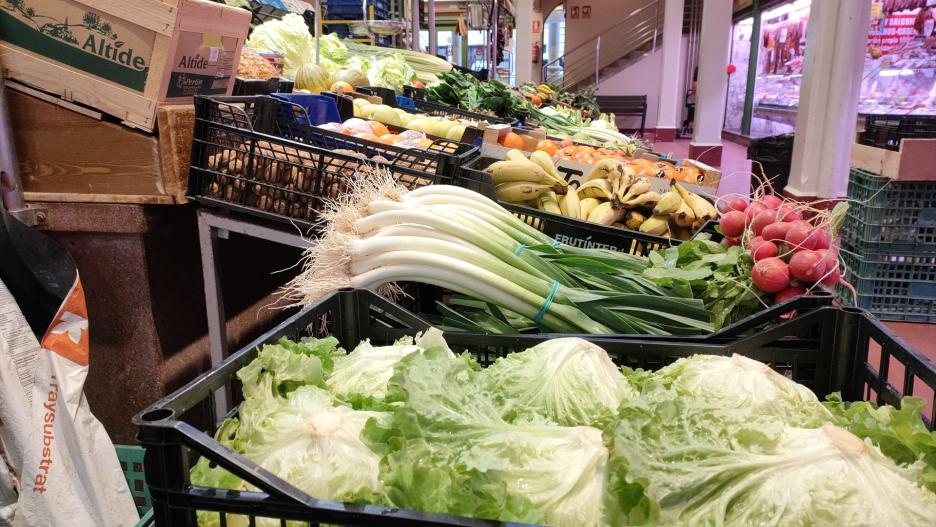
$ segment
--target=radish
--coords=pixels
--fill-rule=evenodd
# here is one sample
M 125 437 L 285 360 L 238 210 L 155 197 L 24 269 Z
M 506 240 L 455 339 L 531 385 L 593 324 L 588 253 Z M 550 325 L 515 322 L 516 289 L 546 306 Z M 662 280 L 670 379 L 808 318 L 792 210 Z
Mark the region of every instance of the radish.
M 760 236 L 756 236 L 748 242 L 748 248 L 752 254 L 754 253 L 759 246 L 765 242 L 764 238 Z
M 790 285 L 790 286 L 777 293 L 775 297 L 775 303 L 781 303 L 797 297 L 805 295 L 807 292 L 803 287 Z
M 745 229 L 745 215 L 742 211 L 732 210 L 722 215 L 720 222 L 721 232 L 726 236 L 731 237 L 736 237 L 742 235 Z
M 775 213 L 771 210 L 763 210 L 756 215 L 750 223 L 751 230 L 757 235 L 761 235 L 764 228 L 769 225 L 775 222 Z
M 778 209 L 784 201 L 775 195 L 771 194 L 762 196 L 758 201 L 759 203 L 763 204 L 766 208 L 771 209 Z
M 752 250 L 752 256 L 755 262 L 768 258 L 776 257 L 779 253 L 778 247 L 773 242 L 763 241 L 756 247 L 758 248 Z
M 762 211 L 766 210 L 766 207 L 762 204 L 756 202 L 751 204 L 747 207 L 745 211 L 746 223 L 750 224 L 756 215 Z
M 752 280 L 755 286 L 762 291 L 769 293 L 776 293 L 785 289 L 790 285 L 789 278 L 789 270 L 787 264 L 779 258 L 774 257 L 764 259 L 756 262 L 752 268 Z
M 789 268 L 790 274 L 795 278 L 804 282 L 811 283 L 815 282 L 821 279 L 825 273 L 825 263 L 822 255 L 815 251 L 809 250 L 802 250 L 794 254 L 790 259 Z
M 790 205 L 785 203 L 779 207 L 777 214 L 778 221 L 791 222 L 803 219 L 802 214 L 799 210 Z
M 833 287 L 839 283 L 846 283 L 842 279 L 840 270 L 837 265 L 832 271 L 826 270 L 826 275 L 821 281 L 822 285 L 829 287 Z
M 803 220 L 797 220 L 792 223 L 785 237 L 785 241 L 790 245 L 793 252 L 798 252 L 804 250 L 812 250 L 816 248 L 817 237 L 814 233 L 813 227 L 807 222 Z
M 738 238 L 734 237 L 726 237 L 722 239 L 721 244 L 726 247 L 729 247 L 736 246 L 740 245 L 740 241 Z
M 740 197 L 732 200 L 727 203 L 726 207 L 726 211 L 735 211 L 744 212 L 748 206 L 747 201 Z
M 821 249 L 814 252 L 820 255 L 823 266 L 823 274 L 821 278 L 821 284 L 831 287 L 837 284 L 841 280 L 841 276 L 839 268 L 838 253 L 830 249 Z
M 828 249 L 831 245 L 832 240 L 831 236 L 827 230 L 819 228 L 815 229 L 816 240 L 816 244 L 815 249 L 819 250 L 822 249 Z
M 791 223 L 777 222 L 766 226 L 761 233 L 763 240 L 775 242 L 784 242 L 786 234 L 792 224 Z

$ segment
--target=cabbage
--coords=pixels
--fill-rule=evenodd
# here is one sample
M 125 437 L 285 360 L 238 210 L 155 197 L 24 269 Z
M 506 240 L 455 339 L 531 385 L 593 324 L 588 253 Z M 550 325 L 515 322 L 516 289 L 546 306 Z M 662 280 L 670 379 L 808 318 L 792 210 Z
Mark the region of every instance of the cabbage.
M 303 18 L 299 15 L 290 13 L 286 15 L 280 20 L 272 19 L 255 27 L 246 43 L 248 47 L 259 50 L 283 53 L 284 59 L 284 76 L 294 80 L 297 71 L 302 65 L 314 60 L 315 56 L 313 39 Z
M 604 350 L 598 346 L 580 338 L 559 338 L 542 343 L 521 353 L 511 354 L 504 358 L 499 359 L 482 373 L 490 391 L 502 395 L 504 399 L 521 408 L 530 408 L 556 423 L 569 426 L 586 424 L 590 425 L 615 413 L 622 401 L 636 398 L 637 394 Z
M 555 527 L 603 525 L 605 486 L 608 453 L 599 430 L 588 427 L 567 427 L 539 424 L 514 425 L 500 418 L 501 408 L 487 391 L 476 364 L 467 357 L 455 357 L 440 348 L 432 348 L 420 354 L 414 352 L 401 360 L 390 382 L 389 394 L 405 404 L 394 413 L 390 426 L 368 426 L 364 437 L 375 448 L 385 452 L 380 472 L 391 499 L 397 506 L 498 520 L 548 524 Z
M 336 63 L 343 64 L 348 60 L 349 56 L 348 49 L 339 37 L 335 33 L 320 36 L 320 56 L 328 59 Z M 312 39 L 314 50 L 314 36 Z
M 401 55 L 397 53 L 389 53 L 375 59 L 373 64 L 367 73 L 370 83 L 374 86 L 390 88 L 401 94 L 404 85 L 409 85 L 411 81 L 415 78 L 415 72 Z
M 645 389 L 653 390 L 657 387 L 674 390 L 675 394 L 691 397 L 695 402 L 728 409 L 739 408 L 749 413 L 771 415 L 779 418 L 786 424 L 814 427 L 831 420 L 831 413 L 824 407 L 811 390 L 785 377 L 761 362 L 734 353 L 731 357 L 710 355 L 697 355 L 679 360 L 653 373 L 630 372 L 631 381 Z
M 442 332 L 432 327 L 424 334 L 418 336 L 415 340 L 411 338 L 402 339 L 392 346 L 374 347 L 367 341 L 362 342 L 349 354 L 336 360 L 333 370 L 326 383 L 328 390 L 339 396 L 346 396 L 356 395 L 379 401 L 387 395 L 387 386 L 393 374 L 395 365 L 404 357 L 412 353 L 429 348 L 438 347 L 451 353 L 442 337 Z

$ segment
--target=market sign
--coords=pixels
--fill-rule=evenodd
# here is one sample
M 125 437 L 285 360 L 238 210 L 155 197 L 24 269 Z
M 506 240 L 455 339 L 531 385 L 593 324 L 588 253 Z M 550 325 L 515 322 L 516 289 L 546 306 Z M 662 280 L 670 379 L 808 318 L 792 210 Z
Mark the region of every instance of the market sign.
M 149 71 L 155 37 L 155 32 L 70 0 L 1 0 L 0 5 L 0 38 L 4 41 L 137 91 L 143 91 Z
M 902 47 L 908 43 L 913 41 L 918 34 L 914 26 L 918 14 L 914 12 L 889 13 L 876 23 L 877 27 L 873 27 L 869 33 L 868 45 L 876 47 L 885 54 L 896 48 Z

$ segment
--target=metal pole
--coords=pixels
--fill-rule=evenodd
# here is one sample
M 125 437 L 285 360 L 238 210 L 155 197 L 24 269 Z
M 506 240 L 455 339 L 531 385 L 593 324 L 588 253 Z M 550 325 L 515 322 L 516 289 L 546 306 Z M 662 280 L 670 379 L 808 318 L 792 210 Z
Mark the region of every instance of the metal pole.
M 653 51 L 655 54 L 659 25 L 660 25 L 659 16 L 659 3 L 654 5 L 654 25 L 652 45 L 652 53 Z
M 747 136 L 751 134 L 751 128 L 753 109 L 754 90 L 756 82 L 757 66 L 760 41 L 760 33 L 762 13 L 760 5 L 760 0 L 754 0 L 753 5 L 753 23 L 751 35 L 747 76 L 745 96 L 741 126 L 741 134 Z
M 437 55 L 437 35 L 435 11 L 434 0 L 427 0 L 428 18 L 429 53 L 430 55 L 435 56 Z
M 322 29 L 321 18 L 321 0 L 315 0 L 314 3 L 315 25 L 316 23 L 315 32 L 315 42 L 316 46 L 315 59 L 316 64 L 320 64 L 320 38 Z
M 411 45 L 413 50 L 417 51 L 421 51 L 420 46 L 420 4 L 419 0 L 411 0 L 411 26 L 412 40 Z
M 13 137 L 8 105 L 6 97 L 4 73 L 0 67 L 0 192 L 3 204 L 7 211 L 14 215 L 26 209 L 21 182 L 18 173 L 18 164 Z
M 595 81 L 596 87 L 599 82 L 600 64 L 601 35 L 598 35 L 596 39 L 596 49 L 595 54 L 596 52 L 595 63 Z
M 499 18 L 499 5 L 498 0 L 492 0 L 492 17 L 490 21 L 489 43 L 490 43 L 489 55 L 488 76 L 489 79 L 496 79 L 497 53 L 497 46 L 499 30 L 498 24 Z

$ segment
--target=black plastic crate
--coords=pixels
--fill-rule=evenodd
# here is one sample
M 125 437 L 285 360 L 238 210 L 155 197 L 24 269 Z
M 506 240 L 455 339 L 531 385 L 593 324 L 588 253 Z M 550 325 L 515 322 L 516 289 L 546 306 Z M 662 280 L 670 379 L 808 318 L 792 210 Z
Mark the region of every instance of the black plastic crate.
M 848 188 L 849 208 L 842 237 L 854 247 L 882 251 L 896 251 L 926 254 L 936 254 L 936 181 L 911 182 L 897 181 L 854 168 L 850 172 Z
M 258 111 L 257 106 L 266 97 L 215 98 L 195 97 L 196 113 L 188 196 L 201 204 L 246 213 L 273 220 L 290 222 L 302 228 L 312 228 L 326 200 L 338 197 L 347 191 L 351 178 L 357 170 L 368 166 L 387 171 L 402 185 L 411 189 L 434 183 L 452 183 L 449 177 L 395 164 L 365 159 L 362 154 L 343 154 L 329 149 L 258 132 L 269 127 L 269 123 L 262 122 L 267 112 Z
M 256 347 L 282 338 L 334 335 L 347 350 L 365 338 L 380 346 L 429 327 L 426 322 L 371 292 L 362 290 L 342 290 L 297 314 L 236 353 L 209 372 L 135 416 L 134 421 L 139 427 L 138 441 L 146 448 L 145 470 L 158 526 L 194 527 L 196 509 L 306 522 L 310 525 L 438 527 L 442 526 L 489 527 L 508 524 L 391 508 L 317 500 L 213 440 L 211 432 L 189 423 L 185 413 L 207 402 L 212 392 L 227 387 L 237 390 L 236 371 L 256 357 Z M 759 360 L 812 389 L 820 398 L 838 390 L 846 400 L 873 400 L 881 404 L 898 404 L 903 394 L 931 395 L 936 388 L 936 364 L 908 347 L 863 310 L 824 307 L 742 339 L 698 339 L 592 338 L 620 365 L 656 369 L 678 358 L 700 353 L 725 355 L 737 353 Z M 548 335 L 486 335 L 450 333 L 445 338 L 454 351 L 469 350 L 483 364 L 512 352 L 522 351 L 548 339 Z M 259 492 L 241 492 L 195 487 L 189 483 L 189 470 L 201 455 L 254 485 Z M 936 416 L 931 406 L 925 417 L 930 428 Z
M 234 96 L 239 96 L 262 95 L 273 93 L 292 93 L 294 86 L 294 82 L 283 78 L 273 78 L 266 80 L 236 77 L 232 94 Z
M 681 240 L 648 234 L 637 231 L 592 223 L 542 211 L 521 205 L 499 202 L 505 209 L 512 212 L 526 223 L 565 244 L 583 248 L 603 248 L 630 254 L 645 256 L 653 251 L 680 244 Z M 475 191 L 495 200 L 496 198 L 489 174 L 482 171 L 498 159 L 481 157 L 462 167 L 457 184 Z M 720 241 L 722 237 L 715 229 L 717 222 L 711 220 L 698 231 L 708 233 L 714 241 Z
M 868 114 L 865 118 L 864 130 L 859 137 L 860 144 L 867 145 L 898 151 L 903 138 L 936 138 L 936 116 L 908 115 Z
M 373 10 L 373 19 L 384 20 L 389 18 L 391 5 L 389 0 L 342 0 L 330 0 L 323 3 L 324 15 L 325 19 L 336 20 L 345 19 L 356 20 L 370 18 L 371 7 Z
M 844 278 L 854 286 L 858 295 L 858 306 L 869 311 L 882 319 L 899 321 L 936 323 L 936 252 L 924 255 L 895 252 L 881 252 L 853 246 L 846 242 L 842 244 L 841 255 L 846 269 Z M 852 303 L 852 293 L 840 285 L 835 288 L 839 299 L 846 306 Z
M 479 154 L 479 148 L 473 145 L 427 135 L 433 142 L 428 149 L 404 148 L 359 138 L 323 129 L 312 125 L 306 110 L 300 105 L 279 100 L 268 99 L 259 101 L 260 112 L 265 114 L 262 118 L 266 131 L 281 137 L 320 148 L 353 150 L 369 156 L 380 156 L 397 166 L 409 168 L 443 176 L 449 181 L 453 181 L 462 164 L 469 162 Z M 386 126 L 394 133 L 400 133 L 406 129 L 400 127 Z

